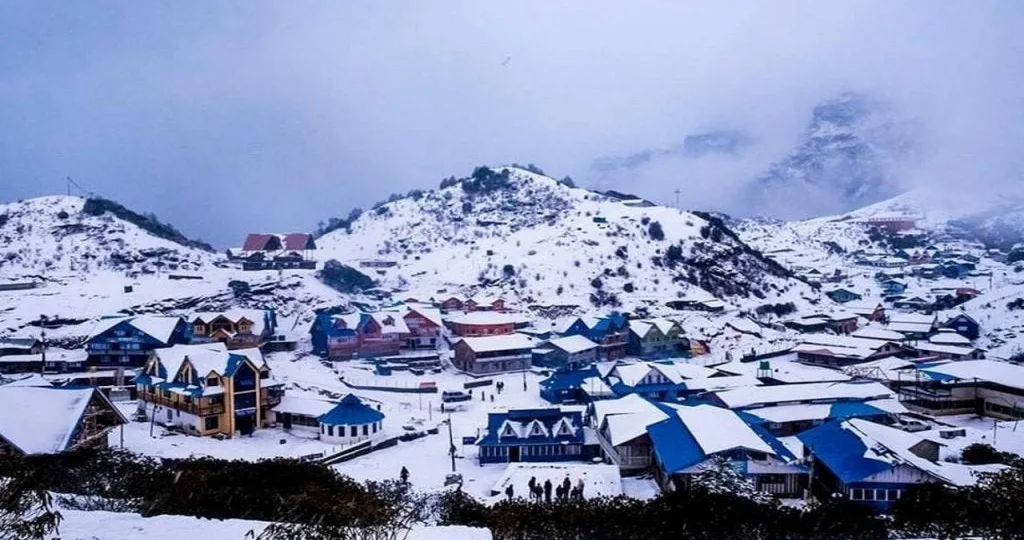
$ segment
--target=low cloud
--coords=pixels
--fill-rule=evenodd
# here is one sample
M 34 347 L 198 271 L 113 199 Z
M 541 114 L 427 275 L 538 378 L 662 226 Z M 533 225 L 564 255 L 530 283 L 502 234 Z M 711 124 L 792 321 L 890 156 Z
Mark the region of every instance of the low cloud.
M 249 230 L 309 230 L 320 220 L 410 189 L 432 187 L 444 176 L 465 174 L 480 163 L 535 162 L 557 176 L 571 175 L 580 183 L 623 189 L 672 205 L 677 188 L 686 207 L 727 207 L 746 182 L 798 142 L 814 104 L 852 88 L 884 95 L 928 133 L 920 162 L 900 174 L 906 185 L 996 186 L 1018 175 L 1021 134 L 1021 4 L 1013 2 L 738 2 L 723 6 L 695 3 L 536 0 L 506 4 L 488 2 L 300 3 L 214 3 L 168 6 L 140 3 L 56 6 L 8 5 L 0 25 L 5 44 L 0 55 L 0 196 L 11 199 L 64 191 L 63 177 L 70 175 L 92 190 L 176 223 L 188 232 L 227 247 Z M 741 129 L 759 142 L 740 159 L 663 160 L 620 178 L 592 173 L 593 159 L 679 145 L 687 135 L 716 129 Z

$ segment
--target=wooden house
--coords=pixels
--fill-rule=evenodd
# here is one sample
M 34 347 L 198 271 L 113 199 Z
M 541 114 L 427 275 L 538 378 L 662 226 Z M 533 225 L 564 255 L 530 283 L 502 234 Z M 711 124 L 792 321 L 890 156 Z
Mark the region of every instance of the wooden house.
M 881 283 L 882 292 L 886 295 L 895 295 L 902 294 L 907 288 L 907 283 L 897 280 L 886 280 Z
M 388 312 L 366 313 L 358 312 L 349 314 L 333 315 L 325 313 L 318 314 L 310 330 L 314 353 L 332 359 L 347 359 L 357 356 L 386 356 L 397 355 L 411 333 L 402 314 L 398 312 Z
M 244 270 L 314 269 L 316 264 L 311 255 L 317 248 L 313 235 L 305 233 L 270 234 L 263 233 L 248 234 L 241 250 L 229 250 L 229 257 L 241 263 Z
M 625 356 L 629 337 L 629 321 L 620 314 L 614 313 L 610 316 L 598 318 L 577 318 L 564 332 L 565 336 L 580 335 L 599 345 L 598 360 L 614 360 Z
M 243 349 L 229 352 L 221 343 L 171 347 L 154 353 L 135 380 L 139 399 L 151 421 L 176 426 L 196 435 L 210 435 L 219 434 L 229 437 L 248 434 L 268 424 L 268 411 L 279 403 L 284 393 L 283 384 L 272 379 L 269 367 L 258 349 Z
M 549 340 L 532 351 L 532 362 L 536 365 L 563 370 L 576 370 L 592 364 L 596 361 L 599 346 L 582 335 L 575 335 Z
M 43 348 L 43 344 L 40 340 L 33 338 L 0 338 L 0 357 L 11 355 L 31 355 L 40 354 Z
M 454 353 L 453 363 L 457 369 L 476 375 L 482 375 L 513 371 L 520 371 L 530 368 L 532 350 L 535 346 L 535 342 L 530 338 L 522 334 L 512 334 L 462 338 L 453 345 Z
M 555 408 L 537 409 L 515 409 L 504 412 L 489 412 L 486 432 L 477 443 L 480 464 L 495 463 L 583 461 L 584 431 L 582 414 L 578 411 Z
M 797 436 L 813 461 L 814 483 L 817 487 L 816 497 L 839 497 L 868 507 L 878 513 L 890 513 L 895 503 L 920 484 L 933 483 L 962 487 L 977 482 L 977 472 L 992 472 L 1002 466 L 972 466 L 941 461 L 939 457 L 941 444 L 908 432 L 861 419 L 830 422 Z
M 421 349 L 435 349 L 439 343 L 443 323 L 440 312 L 435 308 L 416 305 L 408 307 L 406 312 L 402 317 L 408 330 L 407 334 L 403 337 L 406 348 L 414 350 Z
M 276 330 L 276 313 L 272 310 L 255 310 L 235 309 L 222 312 L 207 312 L 195 313 L 188 318 L 191 329 L 191 341 L 195 343 L 222 342 L 230 349 L 259 347 L 272 338 Z
M 89 354 L 88 365 L 123 367 L 140 367 L 145 363 L 154 350 L 190 342 L 192 330 L 182 317 L 147 315 L 100 319 L 86 340 L 85 347 Z
M 977 339 L 980 335 L 980 324 L 973 318 L 966 314 L 961 313 L 945 322 L 944 327 L 952 329 L 957 333 L 967 338 L 972 341 Z
M 129 423 L 124 415 L 96 388 L 57 388 L 50 386 L 43 380 L 37 384 L 32 382 L 16 383 L 0 386 L 0 454 L 29 455 L 62 453 L 83 448 L 106 448 L 108 444 L 108 434 L 114 429 Z
M 689 346 L 681 328 L 678 323 L 665 319 L 650 319 L 648 320 L 634 320 L 629 322 L 629 329 L 627 348 L 627 353 L 633 356 L 647 358 L 668 357 L 689 354 Z
M 512 334 L 515 330 L 516 318 L 508 314 L 492 311 L 470 311 L 465 313 L 449 317 L 445 320 L 454 335 L 462 337 L 472 337 L 494 335 L 503 335 Z

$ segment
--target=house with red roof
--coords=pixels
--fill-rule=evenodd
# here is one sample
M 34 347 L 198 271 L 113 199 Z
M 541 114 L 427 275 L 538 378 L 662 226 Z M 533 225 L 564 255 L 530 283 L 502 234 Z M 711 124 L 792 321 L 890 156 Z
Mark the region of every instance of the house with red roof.
M 315 269 L 316 263 L 311 256 L 311 252 L 317 249 L 313 236 L 307 233 L 287 233 L 283 234 L 263 233 L 252 233 L 247 236 L 241 249 L 228 249 L 228 257 L 239 262 L 244 270 Z

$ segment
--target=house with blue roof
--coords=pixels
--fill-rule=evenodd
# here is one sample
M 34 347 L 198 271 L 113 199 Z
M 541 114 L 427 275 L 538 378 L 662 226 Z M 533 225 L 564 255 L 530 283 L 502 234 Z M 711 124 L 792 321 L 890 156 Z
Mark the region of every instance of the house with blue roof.
M 519 409 L 489 413 L 486 432 L 477 442 L 480 464 L 522 462 L 551 462 L 578 461 L 586 458 L 584 451 L 584 428 L 582 412 L 558 408 L 543 408 L 539 409 Z
M 655 477 L 664 492 L 691 488 L 695 478 L 709 468 L 724 462 L 753 483 L 756 489 L 782 497 L 799 497 L 807 486 L 808 470 L 781 442 L 760 426 L 748 424 L 735 412 L 708 404 L 691 405 L 675 404 L 660 404 L 668 414 L 665 419 L 647 426 L 646 431 L 651 441 Z
M 977 339 L 980 335 L 980 324 L 975 319 L 964 313 L 962 313 L 945 322 L 943 327 L 954 330 L 959 335 L 963 336 L 972 341 Z
M 844 288 L 840 288 L 827 292 L 826 294 L 829 298 L 838 303 L 845 303 L 862 299 L 861 295 Z
M 813 496 L 819 499 L 830 498 L 839 495 L 847 499 L 864 505 L 879 513 L 886 513 L 913 487 L 927 483 L 940 483 L 953 486 L 974 485 L 980 472 L 991 472 L 1002 466 L 970 466 L 939 461 L 941 444 L 915 434 L 861 419 L 830 422 L 797 436 L 804 446 L 805 451 L 813 460 Z
M 599 345 L 597 360 L 613 360 L 625 356 L 628 342 L 629 322 L 626 317 L 618 313 L 613 313 L 607 317 L 593 318 L 577 318 L 564 332 L 565 336 L 581 335 Z
M 218 342 L 209 344 L 179 345 L 155 352 L 135 380 L 139 400 L 152 421 L 179 428 L 196 435 L 249 435 L 256 429 L 268 424 L 268 411 L 279 403 L 284 393 L 283 384 L 271 378 L 270 370 L 259 349 L 243 349 L 228 351 L 224 343 Z
M 280 403 L 269 412 L 270 423 L 287 431 L 302 431 L 315 435 L 320 439 L 331 444 L 348 445 L 383 437 L 385 432 L 383 423 L 385 416 L 379 403 L 364 399 L 352 394 L 348 394 L 338 401 L 309 397 L 287 395 L 282 398 Z
M 843 401 L 831 403 L 817 403 L 771 406 L 738 411 L 739 415 L 749 424 L 759 426 L 778 437 L 791 436 L 832 421 L 856 418 L 883 424 L 893 424 L 898 415 L 909 411 L 895 399 L 881 399 L 865 401 Z
M 589 399 L 587 388 L 592 388 L 596 385 L 604 386 L 604 382 L 600 379 L 600 375 L 595 366 L 591 365 L 581 369 L 557 371 L 539 383 L 541 397 L 550 403 L 557 404 L 585 403 Z
M 190 326 L 180 317 L 148 315 L 99 319 L 84 343 L 88 354 L 87 362 L 89 366 L 140 367 L 147 361 L 154 350 L 179 344 L 188 343 L 191 339 Z

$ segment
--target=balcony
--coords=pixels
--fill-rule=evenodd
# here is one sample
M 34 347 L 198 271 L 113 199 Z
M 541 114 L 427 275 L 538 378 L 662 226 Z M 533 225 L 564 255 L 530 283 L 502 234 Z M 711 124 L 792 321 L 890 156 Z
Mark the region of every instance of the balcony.
M 270 394 L 266 394 L 262 396 L 260 402 L 262 407 L 268 408 L 276 406 L 280 403 L 282 399 L 282 395 L 274 393 Z
M 218 415 L 223 413 L 225 409 L 223 404 L 212 404 L 201 406 L 195 403 L 186 403 L 182 401 L 174 401 L 170 398 L 165 397 L 155 394 L 142 392 L 138 396 L 140 400 L 162 406 L 199 416 L 203 416 Z

